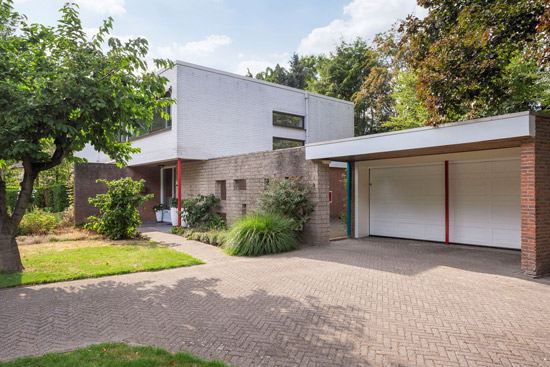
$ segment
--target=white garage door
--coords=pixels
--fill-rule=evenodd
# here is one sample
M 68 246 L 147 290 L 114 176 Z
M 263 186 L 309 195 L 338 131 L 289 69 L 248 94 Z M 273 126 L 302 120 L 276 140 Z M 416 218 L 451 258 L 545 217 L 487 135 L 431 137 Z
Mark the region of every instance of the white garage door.
M 370 168 L 370 234 L 375 235 L 437 241 L 444 241 L 445 237 L 444 163 L 437 164 L 381 168 Z
M 520 159 L 512 159 L 483 162 L 449 162 L 449 184 L 450 188 L 449 203 L 450 228 L 449 230 L 450 242 L 488 246 L 512 248 L 521 248 L 521 213 L 520 190 Z

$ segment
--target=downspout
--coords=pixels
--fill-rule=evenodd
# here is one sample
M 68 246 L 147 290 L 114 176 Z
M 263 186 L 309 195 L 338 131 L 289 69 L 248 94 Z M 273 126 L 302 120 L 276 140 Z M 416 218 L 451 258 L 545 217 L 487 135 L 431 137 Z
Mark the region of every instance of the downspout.
M 306 91 L 304 94 L 305 102 L 305 115 L 304 119 L 305 137 L 305 141 L 304 145 L 309 143 L 309 95 Z
M 351 174 L 351 164 L 349 161 L 347 164 L 347 236 L 351 236 L 351 205 Z

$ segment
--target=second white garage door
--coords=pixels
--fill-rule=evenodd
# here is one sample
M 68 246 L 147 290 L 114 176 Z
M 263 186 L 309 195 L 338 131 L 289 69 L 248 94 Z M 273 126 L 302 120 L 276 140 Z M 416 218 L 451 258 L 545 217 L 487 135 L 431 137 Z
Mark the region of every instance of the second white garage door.
M 510 159 L 480 162 L 451 162 L 449 166 L 450 203 L 449 207 L 450 223 L 449 237 L 451 243 L 473 244 L 477 245 L 521 249 L 521 243 L 520 163 L 519 159 Z

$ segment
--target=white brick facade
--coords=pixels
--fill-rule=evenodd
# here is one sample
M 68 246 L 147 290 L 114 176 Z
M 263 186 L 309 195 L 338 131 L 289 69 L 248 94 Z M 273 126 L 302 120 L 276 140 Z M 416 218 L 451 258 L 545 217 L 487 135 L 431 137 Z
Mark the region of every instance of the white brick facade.
M 169 161 L 177 158 L 199 160 L 215 158 L 233 155 L 272 150 L 273 137 L 297 139 L 309 143 L 353 137 L 353 103 L 323 96 L 296 89 L 178 61 L 173 69 L 163 72 L 172 88 L 172 97 L 177 100 L 177 105 L 172 106 L 172 129 L 133 140 L 133 145 L 142 151 L 134 156 L 129 165 L 137 165 Z M 305 129 L 298 129 L 274 126 L 272 122 L 273 111 L 284 112 L 304 116 Z M 87 158 L 91 162 L 101 163 L 110 161 L 107 157 L 94 151 L 88 146 L 79 156 Z

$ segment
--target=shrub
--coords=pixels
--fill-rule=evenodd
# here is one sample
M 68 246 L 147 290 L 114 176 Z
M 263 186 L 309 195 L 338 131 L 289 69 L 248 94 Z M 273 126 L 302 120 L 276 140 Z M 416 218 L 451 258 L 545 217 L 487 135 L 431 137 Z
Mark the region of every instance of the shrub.
M 298 246 L 297 234 L 294 230 L 296 224 L 294 220 L 280 214 L 267 212 L 252 214 L 242 217 L 235 223 L 229 232 L 223 247 L 224 251 L 230 255 L 243 256 L 257 256 L 267 254 L 273 254 L 295 250 Z
M 53 230 L 56 226 L 61 220 L 61 218 L 58 218 L 53 214 L 38 208 L 37 208 L 32 211 L 26 213 L 23 217 L 18 227 L 16 232 L 18 236 L 23 235 L 35 235 L 46 234 Z
M 225 228 L 225 221 L 214 211 L 221 209 L 220 201 L 221 200 L 211 193 L 210 195 L 199 195 L 195 198 L 185 199 L 182 200 L 182 212 L 186 213 L 185 216 L 187 223 L 189 227 L 221 228 Z
M 135 236 L 135 231 L 141 224 L 141 219 L 139 214 L 138 207 L 143 206 L 144 202 L 153 197 L 153 194 L 143 196 L 139 193 L 143 191 L 145 180 L 135 181 L 130 178 L 123 178 L 115 181 L 98 180 L 95 182 L 107 184 L 108 192 L 104 194 L 99 194 L 94 198 L 90 198 L 89 202 L 100 209 L 100 218 L 92 216 L 88 218 L 89 222 L 84 227 L 88 229 L 94 230 L 98 233 L 106 236 L 113 240 L 123 239 Z
M 221 246 L 225 239 L 226 231 L 222 229 L 208 229 L 210 230 L 202 229 L 189 228 L 177 227 L 172 227 L 172 233 L 179 235 L 185 238 L 190 240 L 194 240 L 209 244 L 216 246 Z
M 282 179 L 276 178 L 270 179 L 268 186 L 261 195 L 259 202 L 260 208 L 267 212 L 277 213 L 289 217 L 295 221 L 295 230 L 302 230 L 305 223 L 306 223 L 314 209 L 314 205 L 309 202 L 309 196 L 312 190 L 310 186 L 300 177 L 291 177 L 287 179 Z

